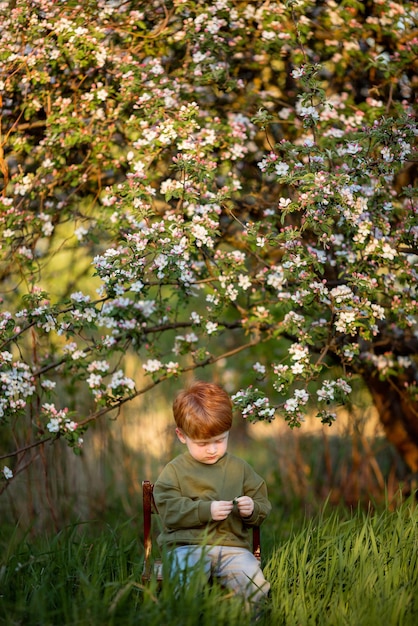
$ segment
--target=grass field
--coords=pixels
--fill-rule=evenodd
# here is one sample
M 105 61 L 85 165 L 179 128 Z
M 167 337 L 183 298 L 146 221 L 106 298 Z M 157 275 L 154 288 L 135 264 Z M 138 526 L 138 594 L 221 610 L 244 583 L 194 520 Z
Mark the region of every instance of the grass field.
M 0 518 L 0 626 L 250 626 L 251 622 L 240 601 L 214 585 L 199 589 L 192 585 L 176 598 L 173 584 L 167 580 L 160 591 L 154 583 L 144 586 L 140 583 L 143 560 L 140 480 L 144 478 L 155 479 L 164 464 L 183 448 L 172 437 L 172 448 L 167 433 L 172 421 L 159 422 L 151 420 L 135 430 L 132 422 L 126 425 L 126 440 L 119 440 L 121 427 L 94 431 L 83 457 L 75 457 L 61 446 L 50 459 L 49 472 L 18 477 L 4 495 Z M 398 463 L 382 439 L 374 440 L 373 448 L 366 437 L 335 436 L 327 430 L 311 437 L 276 427 L 276 431 L 250 427 L 251 438 L 236 428 L 230 450 L 247 459 L 266 480 L 273 509 L 262 528 L 263 567 L 272 587 L 269 607 L 257 623 L 264 626 L 412 626 L 418 625 L 418 507 L 414 499 L 406 502 Z M 135 433 L 148 439 L 135 441 Z M 48 480 L 50 498 L 45 497 Z M 67 520 L 84 520 L 74 524 Z
M 2 552 L 0 570 L 0 624 L 30 626 L 34 625 L 111 626 L 145 625 L 149 626 L 246 625 L 251 623 L 240 602 L 215 586 L 208 586 L 202 591 L 191 586 L 179 597 L 174 596 L 172 584 L 167 580 L 160 591 L 153 582 L 146 586 L 141 585 L 142 552 L 141 541 L 141 521 L 139 517 L 121 524 L 94 522 L 69 526 L 57 534 L 42 537 L 20 536 L 15 529 L 2 527 L 0 540 Z M 263 529 L 264 570 L 273 587 L 269 608 L 257 623 L 266 625 L 371 626 L 415 626 L 418 622 L 418 509 L 412 501 L 392 511 L 386 506 L 380 512 L 365 513 L 359 509 L 353 511 L 324 509 L 309 520 L 298 515 L 288 517 L 281 510 L 275 510 Z

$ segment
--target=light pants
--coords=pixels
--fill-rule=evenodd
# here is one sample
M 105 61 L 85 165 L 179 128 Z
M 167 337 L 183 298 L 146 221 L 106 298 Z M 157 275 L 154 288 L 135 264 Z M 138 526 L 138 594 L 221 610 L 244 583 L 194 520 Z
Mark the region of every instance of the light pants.
M 202 570 L 206 582 L 212 577 L 217 578 L 222 586 L 243 597 L 248 605 L 260 602 L 268 593 L 270 585 L 264 577 L 259 562 L 251 552 L 245 548 L 224 546 L 181 546 L 170 551 L 172 574 L 180 576 L 181 585 L 187 585 L 197 572 Z

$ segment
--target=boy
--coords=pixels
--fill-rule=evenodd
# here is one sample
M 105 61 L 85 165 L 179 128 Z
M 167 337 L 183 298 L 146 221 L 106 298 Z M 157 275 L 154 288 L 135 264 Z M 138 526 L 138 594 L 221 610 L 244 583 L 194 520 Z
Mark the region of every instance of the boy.
M 168 549 L 172 557 L 173 570 L 186 580 L 192 566 L 202 564 L 206 579 L 215 576 L 224 586 L 238 594 L 242 594 L 247 603 L 257 603 L 267 595 L 270 587 L 261 570 L 259 562 L 251 552 L 250 534 L 252 526 L 260 525 L 271 509 L 264 480 L 243 460 L 231 455 L 227 451 L 229 432 L 232 425 L 232 403 L 227 393 L 219 385 L 203 382 L 196 382 L 190 387 L 180 392 L 172 403 L 177 437 L 187 447 L 187 451 L 170 462 L 163 470 L 154 486 L 154 496 L 163 524 L 163 530 L 158 539 L 159 545 Z

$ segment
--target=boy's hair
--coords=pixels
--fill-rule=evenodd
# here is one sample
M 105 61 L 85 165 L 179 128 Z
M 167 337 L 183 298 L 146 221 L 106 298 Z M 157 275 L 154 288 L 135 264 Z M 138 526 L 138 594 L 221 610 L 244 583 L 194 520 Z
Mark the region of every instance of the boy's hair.
M 217 384 L 198 381 L 178 393 L 173 404 L 173 413 L 177 427 L 187 436 L 191 439 L 208 439 L 219 435 L 230 430 L 232 425 L 232 402 L 225 390 Z

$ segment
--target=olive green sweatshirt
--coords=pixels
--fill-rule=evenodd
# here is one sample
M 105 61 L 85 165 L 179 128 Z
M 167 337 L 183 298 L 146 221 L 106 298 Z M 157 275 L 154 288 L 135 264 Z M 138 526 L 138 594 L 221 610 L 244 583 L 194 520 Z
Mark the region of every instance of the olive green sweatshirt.
M 205 464 L 197 461 L 187 452 L 172 460 L 163 470 L 154 486 L 154 497 L 164 527 L 158 538 L 159 546 L 171 548 L 175 546 L 205 543 L 241 547 L 251 550 L 251 527 L 260 525 L 270 512 L 271 508 L 265 482 L 244 460 L 226 453 L 216 464 Z M 251 497 L 254 501 L 254 512 L 249 518 L 241 518 L 236 504 L 225 521 L 212 521 L 210 509 L 211 502 L 215 500 L 231 501 L 243 495 Z

